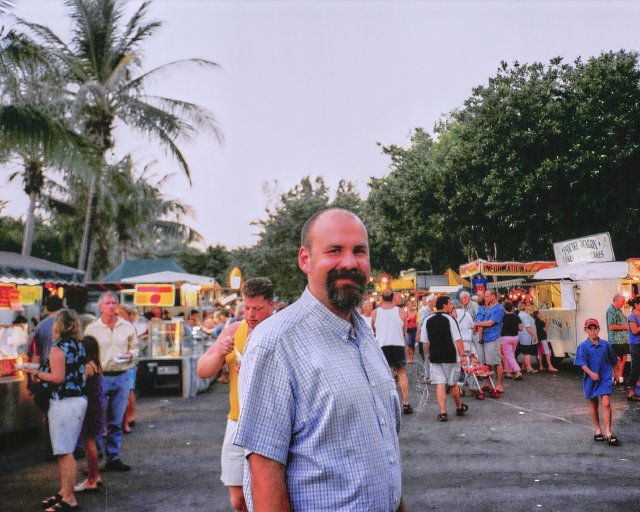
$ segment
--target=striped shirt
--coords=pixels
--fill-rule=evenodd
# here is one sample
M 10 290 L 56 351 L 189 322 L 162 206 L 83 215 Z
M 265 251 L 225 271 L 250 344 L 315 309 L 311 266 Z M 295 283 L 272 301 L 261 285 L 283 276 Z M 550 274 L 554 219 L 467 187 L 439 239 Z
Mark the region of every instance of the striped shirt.
M 295 512 L 314 511 L 395 511 L 399 506 L 401 494 L 401 472 L 398 433 L 400 425 L 400 406 L 396 389 L 385 359 L 371 331 L 359 313 L 353 313 L 353 325 L 334 314 L 306 289 L 300 300 L 257 326 L 248 342 L 240 373 L 241 412 L 235 442 L 249 453 L 256 453 L 285 465 L 287 490 L 292 508 Z M 253 511 L 249 471 L 245 469 L 244 490 L 249 509 Z

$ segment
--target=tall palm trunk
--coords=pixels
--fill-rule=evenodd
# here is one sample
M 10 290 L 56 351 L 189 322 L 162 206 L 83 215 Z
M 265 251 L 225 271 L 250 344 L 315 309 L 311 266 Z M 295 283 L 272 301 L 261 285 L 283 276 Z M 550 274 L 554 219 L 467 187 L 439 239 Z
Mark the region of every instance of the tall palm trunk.
M 91 230 L 96 207 L 96 199 L 97 177 L 96 173 L 93 173 L 90 180 L 88 193 L 87 206 L 84 223 L 82 240 L 79 254 L 78 267 L 79 270 L 87 270 L 88 257 L 91 249 Z
M 38 193 L 33 190 L 29 195 L 29 205 L 25 222 L 22 249 L 21 254 L 27 256 L 31 254 L 35 229 L 35 211 Z

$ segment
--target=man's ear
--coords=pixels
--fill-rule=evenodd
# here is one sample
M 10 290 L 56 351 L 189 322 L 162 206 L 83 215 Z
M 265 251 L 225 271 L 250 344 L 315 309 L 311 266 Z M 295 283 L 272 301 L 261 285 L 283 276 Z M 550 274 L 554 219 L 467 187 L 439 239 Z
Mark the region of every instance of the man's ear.
M 298 257 L 298 264 L 301 270 L 306 274 L 310 273 L 311 268 L 310 267 L 310 249 L 302 245 L 299 250 Z

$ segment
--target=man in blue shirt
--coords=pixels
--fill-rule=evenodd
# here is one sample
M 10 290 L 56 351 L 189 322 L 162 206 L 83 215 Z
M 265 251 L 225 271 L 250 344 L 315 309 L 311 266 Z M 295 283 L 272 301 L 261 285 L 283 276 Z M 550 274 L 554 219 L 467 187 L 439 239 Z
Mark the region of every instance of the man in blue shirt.
M 498 302 L 495 290 L 489 289 L 485 291 L 485 306 L 480 308 L 476 317 L 474 324 L 474 328 L 481 328 L 482 332 L 480 344 L 480 352 L 479 357 L 481 361 L 495 370 L 497 377 L 497 383 L 495 389 L 500 393 L 504 392 L 503 383 L 503 368 L 501 358 L 499 341 L 502 329 L 502 323 L 505 312 L 503 307 Z
M 240 373 L 240 416 L 234 444 L 244 447 L 247 458 L 244 491 L 249 510 L 261 510 L 331 512 L 346 510 L 392 512 L 405 510 L 401 498 L 401 471 L 398 435 L 400 423 L 400 405 L 395 385 L 383 354 L 366 322 L 356 308 L 360 304 L 370 273 L 367 232 L 361 220 L 349 211 L 329 208 L 312 216 L 304 226 L 297 262 L 308 278 L 308 286 L 298 301 L 256 327 L 248 341 Z
M 47 318 L 41 321 L 36 328 L 34 335 L 36 352 L 32 355 L 39 357 L 36 362 L 40 363 L 42 367 L 49 358 L 50 351 L 53 344 L 53 326 L 57 313 L 63 308 L 63 301 L 56 295 L 49 295 L 45 301 L 45 307 L 48 314 Z

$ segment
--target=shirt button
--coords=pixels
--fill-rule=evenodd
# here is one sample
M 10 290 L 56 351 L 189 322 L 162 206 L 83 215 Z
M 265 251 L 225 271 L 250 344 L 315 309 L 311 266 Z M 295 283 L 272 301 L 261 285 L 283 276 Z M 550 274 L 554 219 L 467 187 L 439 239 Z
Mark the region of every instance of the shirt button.
M 390 458 L 390 462 L 391 464 L 395 464 L 395 460 L 394 458 Z
M 372 382 L 372 387 L 375 388 L 376 387 L 376 383 L 374 382 Z
M 383 426 L 386 425 L 386 422 L 384 418 L 383 417 L 380 421 Z

